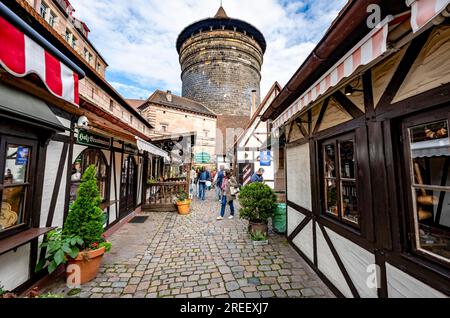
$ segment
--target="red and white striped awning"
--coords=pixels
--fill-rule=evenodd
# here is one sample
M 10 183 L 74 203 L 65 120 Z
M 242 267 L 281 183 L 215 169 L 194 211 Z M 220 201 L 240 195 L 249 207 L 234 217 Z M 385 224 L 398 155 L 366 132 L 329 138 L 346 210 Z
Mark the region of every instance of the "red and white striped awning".
M 52 94 L 62 99 L 75 105 L 79 105 L 79 93 L 78 88 L 79 82 L 79 78 L 78 74 L 56 58 L 42 47 L 21 31 L 2 17 L 0 15 L 0 65 L 8 72 L 17 77 L 23 77 L 32 73 L 38 75 Z
M 415 33 L 431 23 L 443 13 L 447 8 L 450 4 L 450 0 L 407 0 L 407 5 L 411 7 L 411 22 L 412 28 Z M 448 13 L 446 16 L 448 17 Z
M 343 80 L 351 76 L 361 66 L 369 64 L 387 52 L 387 42 L 389 23 L 395 18 L 392 16 L 388 16 L 338 62 L 327 72 L 295 102 L 273 122 L 273 129 L 277 129 L 290 119 L 294 115 L 325 94 L 331 89 L 341 84 Z

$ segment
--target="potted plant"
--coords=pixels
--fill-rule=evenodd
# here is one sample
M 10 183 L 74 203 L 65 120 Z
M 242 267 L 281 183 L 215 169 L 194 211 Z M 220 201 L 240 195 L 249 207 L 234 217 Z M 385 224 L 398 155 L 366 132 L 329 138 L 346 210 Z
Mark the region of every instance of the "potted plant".
M 250 234 L 254 246 L 261 246 L 268 245 L 268 239 L 267 235 L 262 232 L 258 230 L 255 231 Z
M 181 215 L 186 215 L 190 213 L 190 208 L 191 200 L 189 199 L 189 195 L 185 192 L 183 191 L 178 194 L 177 199 L 176 206 L 177 204 L 178 213 Z
M 4 290 L 2 285 L 0 285 L 0 299 L 7 299 L 18 298 L 18 295 L 9 291 L 5 290 Z
M 95 278 L 101 264 L 103 255 L 111 249 L 111 243 L 107 242 L 103 236 L 106 219 L 105 215 L 100 207 L 101 200 L 96 178 L 96 169 L 94 165 L 90 165 L 83 175 L 78 193 L 77 198 L 70 207 L 68 216 L 65 222 L 63 229 L 57 229 L 49 233 L 46 240 L 40 247 L 47 247 L 47 253 L 44 259 L 39 262 L 36 269 L 38 271 L 46 266 L 49 273 L 55 271 L 58 266 L 62 264 L 76 265 L 79 270 L 79 275 L 80 284 L 85 283 Z
M 239 202 L 241 206 L 240 211 L 239 209 L 240 218 L 245 219 L 249 221 L 249 234 L 259 231 L 263 233 L 267 236 L 268 232 L 268 219 L 272 217 L 277 207 L 277 197 L 273 190 L 267 185 L 260 183 L 252 183 L 242 188 L 239 195 Z

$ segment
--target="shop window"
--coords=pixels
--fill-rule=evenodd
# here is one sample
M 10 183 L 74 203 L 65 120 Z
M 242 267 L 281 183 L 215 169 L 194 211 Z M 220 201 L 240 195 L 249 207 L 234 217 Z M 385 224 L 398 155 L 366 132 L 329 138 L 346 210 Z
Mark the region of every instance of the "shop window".
M 79 155 L 75 161 L 72 166 L 71 184 L 70 195 L 70 204 L 76 199 L 77 194 L 80 184 L 82 176 L 86 169 L 92 164 L 96 166 L 98 184 L 101 198 L 103 203 L 107 200 L 108 196 L 108 167 L 107 162 L 103 153 L 98 149 L 89 148 L 85 150 Z
M 410 214 L 413 218 L 414 235 L 411 236 L 414 245 L 418 252 L 450 263 L 450 142 L 448 129 L 449 123 L 448 117 L 437 121 L 435 116 L 432 121 L 424 122 L 410 125 L 405 132 L 409 148 L 409 161 L 412 201 L 412 210 Z
M 322 176 L 323 188 L 322 195 L 324 204 L 323 209 L 325 214 L 352 226 L 359 227 L 360 221 L 360 214 L 358 208 L 356 165 L 355 138 L 353 134 L 340 137 L 336 139 L 328 140 L 321 143 L 322 159 Z
M 0 235 L 9 231 L 29 224 L 29 213 L 27 204 L 29 200 L 30 192 L 30 164 L 32 149 L 31 145 L 20 143 L 11 143 L 5 142 L 5 152 L 1 155 L 0 159 L 4 165 L 3 172 L 0 178 L 0 195 L 1 201 L 0 224 Z

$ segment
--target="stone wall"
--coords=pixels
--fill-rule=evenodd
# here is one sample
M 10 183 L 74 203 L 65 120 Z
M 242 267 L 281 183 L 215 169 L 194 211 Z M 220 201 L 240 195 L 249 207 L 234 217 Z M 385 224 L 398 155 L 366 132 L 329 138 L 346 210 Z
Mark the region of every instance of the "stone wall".
M 197 138 L 193 150 L 194 154 L 205 152 L 211 155 L 212 160 L 214 161 L 216 156 L 216 118 L 212 116 L 208 116 L 184 111 L 162 106 L 154 103 L 150 103 L 150 106 L 144 109 L 141 113 L 155 128 L 150 134 L 150 137 L 154 137 L 169 136 L 173 134 L 180 134 L 192 132 L 197 132 Z
M 250 37 L 242 33 L 226 30 L 214 30 L 194 35 L 183 44 L 180 51 L 180 63 L 182 67 L 182 96 L 201 102 L 217 114 L 236 116 L 249 116 L 252 103 L 252 90 L 256 90 L 256 105 L 260 104 L 260 96 L 261 66 L 263 62 L 263 52 L 257 42 Z

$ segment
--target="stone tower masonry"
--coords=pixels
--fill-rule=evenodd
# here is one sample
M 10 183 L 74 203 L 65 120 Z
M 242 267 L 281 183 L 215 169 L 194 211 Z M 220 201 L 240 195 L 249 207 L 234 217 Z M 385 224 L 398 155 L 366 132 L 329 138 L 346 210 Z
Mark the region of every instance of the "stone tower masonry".
M 202 103 L 218 115 L 217 124 L 225 139 L 226 144 L 220 145 L 220 140 L 217 140 L 217 154 L 223 154 L 233 141 L 234 136 L 230 136 L 229 129 L 234 128 L 244 128 L 251 116 L 252 100 L 258 106 L 260 102 L 260 92 L 261 70 L 266 44 L 264 37 L 261 32 L 248 23 L 237 19 L 229 18 L 221 6 L 214 17 L 199 21 L 185 28 L 178 37 L 177 48 L 180 57 L 182 86 L 182 96 Z

